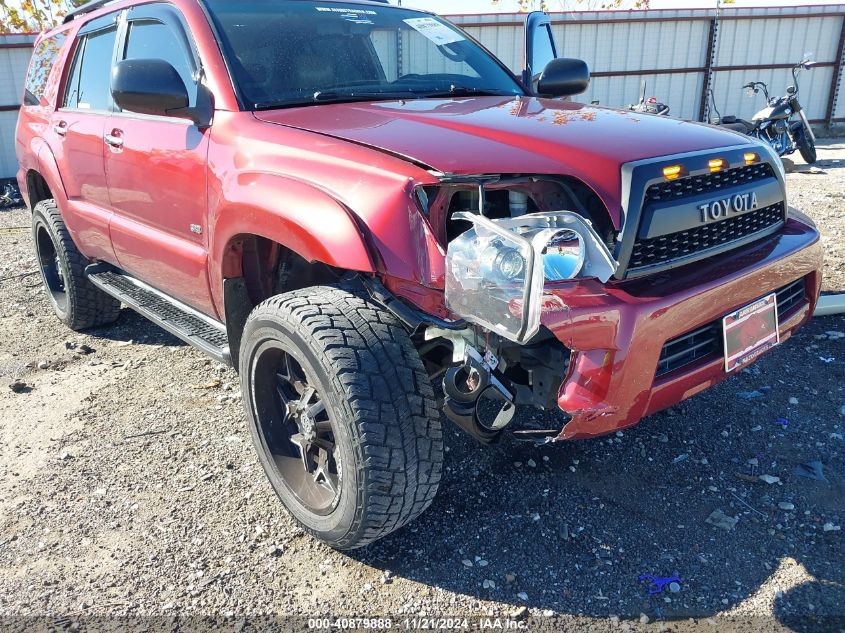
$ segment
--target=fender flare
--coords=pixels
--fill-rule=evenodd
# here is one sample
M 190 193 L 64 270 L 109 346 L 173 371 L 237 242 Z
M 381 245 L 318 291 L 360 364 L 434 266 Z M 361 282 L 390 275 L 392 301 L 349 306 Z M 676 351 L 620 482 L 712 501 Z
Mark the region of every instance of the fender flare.
M 363 224 L 355 214 L 328 192 L 307 182 L 270 172 L 239 173 L 233 182 L 222 190 L 230 196 L 218 195 L 216 202 L 212 191 L 209 225 L 210 237 L 209 252 L 210 280 L 215 303 L 223 307 L 223 280 L 231 275 L 231 262 L 239 236 L 245 235 L 261 237 L 277 243 L 313 263 L 318 262 L 344 270 L 374 274 L 378 268 L 379 254 L 371 244 Z
M 31 155 L 36 157 L 37 161 L 38 172 L 47 184 L 54 198 L 57 201 L 60 213 L 66 208 L 67 202 L 67 198 L 63 181 L 56 159 L 49 145 L 43 138 L 36 137 L 31 141 L 30 148 Z M 28 177 L 28 173 L 24 177 Z

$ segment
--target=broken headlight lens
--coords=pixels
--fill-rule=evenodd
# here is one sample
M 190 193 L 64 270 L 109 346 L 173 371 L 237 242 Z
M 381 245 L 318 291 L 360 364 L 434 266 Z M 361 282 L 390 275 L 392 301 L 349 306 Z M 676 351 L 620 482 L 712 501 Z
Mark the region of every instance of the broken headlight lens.
M 465 232 L 450 243 L 447 254 L 446 287 L 446 301 L 449 308 L 457 314 L 472 315 L 473 321 L 509 339 L 517 340 L 524 335 L 524 328 L 529 320 L 526 312 L 530 303 L 528 295 L 534 283 L 525 277 L 529 271 L 533 274 L 536 268 L 533 264 L 535 254 L 530 242 L 505 228 L 473 214 L 466 213 L 466 219 L 473 222 L 473 228 Z M 478 217 L 485 222 L 475 222 Z
M 476 214 L 465 212 L 456 213 L 453 217 L 471 222 L 473 227 L 450 242 L 447 253 L 445 294 L 447 305 L 451 311 L 504 337 L 520 343 L 530 340 L 539 330 L 544 283 L 583 277 L 597 277 L 604 283 L 614 274 L 617 266 L 605 245 L 586 220 L 573 212 L 564 211 L 553 213 L 535 213 L 512 219 L 492 220 Z

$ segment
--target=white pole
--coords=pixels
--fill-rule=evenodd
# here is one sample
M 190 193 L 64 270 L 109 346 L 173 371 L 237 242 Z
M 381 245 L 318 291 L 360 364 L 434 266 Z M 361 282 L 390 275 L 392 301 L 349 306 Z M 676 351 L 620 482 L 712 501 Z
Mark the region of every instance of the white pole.
M 837 315 L 841 314 L 845 314 L 845 294 L 839 294 L 837 295 L 829 295 L 821 297 L 814 314 L 816 317 Z

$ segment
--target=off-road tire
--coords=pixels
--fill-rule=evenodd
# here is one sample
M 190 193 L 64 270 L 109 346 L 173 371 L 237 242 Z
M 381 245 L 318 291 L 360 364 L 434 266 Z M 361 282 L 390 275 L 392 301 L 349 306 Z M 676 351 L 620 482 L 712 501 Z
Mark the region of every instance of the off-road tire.
M 804 126 L 802 125 L 798 133 L 798 137 L 796 141 L 800 154 L 807 164 L 814 164 L 817 160 L 817 153 L 816 148 L 811 136 Z
M 240 352 L 241 384 L 252 436 L 263 468 L 281 501 L 304 530 L 338 550 L 361 548 L 393 532 L 419 516 L 433 501 L 441 478 L 443 445 L 439 414 L 430 381 L 409 336 L 394 316 L 371 302 L 362 292 L 333 286 L 318 286 L 275 296 L 256 307 L 246 323 Z M 328 514 L 319 515 L 308 510 L 286 486 L 262 437 L 259 409 L 268 406 L 255 391 L 262 346 L 274 345 L 281 341 L 321 393 L 331 422 L 342 473 L 336 505 Z
M 79 251 L 73 241 L 54 200 L 50 199 L 39 202 L 34 208 L 32 222 L 34 243 L 37 257 L 39 252 L 39 239 L 49 239 L 55 252 L 55 264 L 62 272 L 64 288 L 64 301 L 58 301 L 49 287 L 44 267 L 40 266 L 42 280 L 48 298 L 58 318 L 72 330 L 79 331 L 112 323 L 118 318 L 121 307 L 120 302 L 102 292 L 85 277 L 85 268 L 90 262 Z

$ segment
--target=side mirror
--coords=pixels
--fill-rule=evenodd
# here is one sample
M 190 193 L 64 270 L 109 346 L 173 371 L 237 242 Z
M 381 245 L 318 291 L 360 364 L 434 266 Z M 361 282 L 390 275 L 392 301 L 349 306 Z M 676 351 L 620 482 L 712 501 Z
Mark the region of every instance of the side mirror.
M 112 70 L 111 83 L 111 91 L 115 104 L 123 110 L 141 114 L 176 117 L 189 119 L 199 126 L 210 125 L 212 107 L 191 108 L 187 89 L 182 78 L 171 64 L 161 59 L 132 59 L 118 62 Z M 198 102 L 210 101 L 210 96 L 201 84 L 198 96 Z
M 553 60 L 547 65 L 539 79 L 537 93 L 557 97 L 576 95 L 586 91 L 590 82 L 590 72 L 586 62 L 578 59 L 566 58 L 559 58 Z

